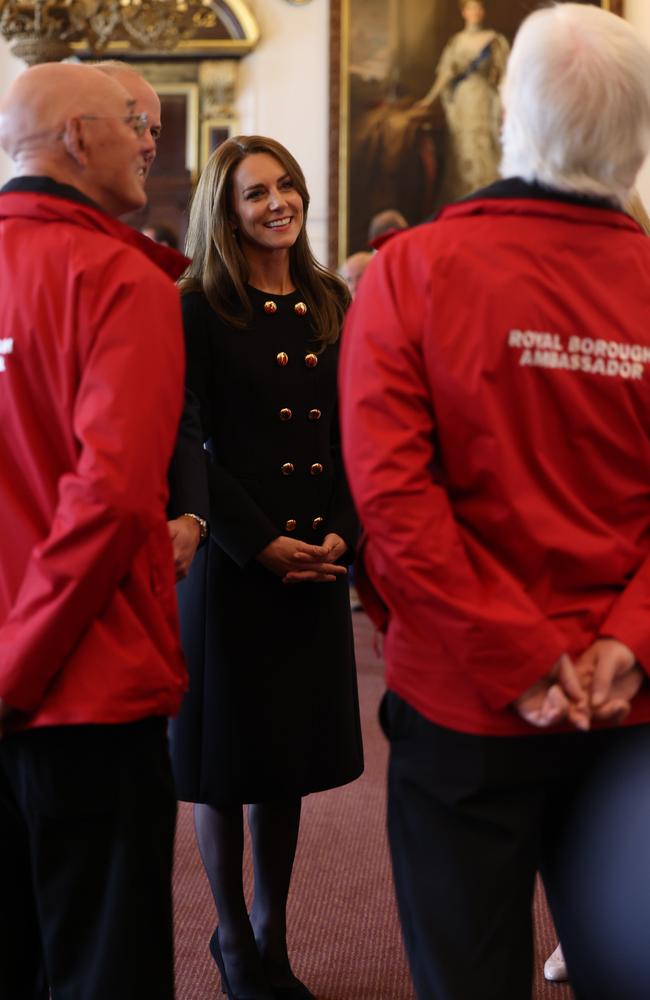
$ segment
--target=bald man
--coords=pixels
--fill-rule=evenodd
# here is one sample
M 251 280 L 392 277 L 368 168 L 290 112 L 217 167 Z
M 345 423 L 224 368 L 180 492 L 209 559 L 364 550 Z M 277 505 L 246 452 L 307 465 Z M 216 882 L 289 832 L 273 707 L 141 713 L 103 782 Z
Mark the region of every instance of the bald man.
M 182 329 L 178 296 L 172 280 L 184 267 L 184 258 L 120 223 L 116 217 L 146 203 L 144 184 L 154 145 L 146 114 L 137 114 L 135 98 L 117 81 L 87 66 L 46 64 L 26 70 L 14 83 L 0 106 L 0 142 L 15 162 L 16 175 L 0 193 L 0 643 L 0 996 L 19 1000 L 75 1000 L 173 998 L 171 871 L 175 802 L 166 744 L 166 717 L 177 710 L 186 682 L 179 644 L 174 596 L 175 571 L 165 515 L 166 477 L 182 404 Z
M 169 487 L 168 516 L 176 569 L 177 579 L 183 579 L 187 574 L 199 544 L 207 537 L 209 504 L 207 480 L 198 401 L 190 391 L 186 389 L 183 411 L 168 476 Z M 148 116 L 148 129 L 152 142 L 146 153 L 144 179 L 147 179 L 157 153 L 157 146 L 162 130 L 160 97 L 146 79 L 128 64 L 117 60 L 108 60 L 92 64 L 96 68 L 121 84 L 135 101 L 134 109 L 136 113 L 145 112 Z

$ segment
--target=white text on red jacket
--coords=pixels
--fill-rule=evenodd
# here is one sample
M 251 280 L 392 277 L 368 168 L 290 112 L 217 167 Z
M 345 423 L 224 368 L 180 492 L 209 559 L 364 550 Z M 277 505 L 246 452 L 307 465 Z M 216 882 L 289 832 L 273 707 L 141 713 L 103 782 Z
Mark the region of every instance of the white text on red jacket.
M 639 380 L 644 376 L 644 364 L 650 362 L 650 345 L 634 344 L 602 339 L 555 333 L 512 329 L 508 335 L 508 346 L 519 352 L 518 365 L 582 372 L 588 374 Z
M 6 369 L 6 358 L 5 356 L 13 352 L 13 345 L 14 343 L 13 338 L 0 338 L 0 372 L 4 372 Z

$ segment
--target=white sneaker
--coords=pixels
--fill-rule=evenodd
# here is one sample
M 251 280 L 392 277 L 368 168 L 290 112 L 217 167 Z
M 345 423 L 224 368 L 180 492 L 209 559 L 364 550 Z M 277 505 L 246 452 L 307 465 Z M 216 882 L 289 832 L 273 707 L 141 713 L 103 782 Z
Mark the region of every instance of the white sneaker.
M 563 982 L 568 980 L 567 969 L 562 950 L 561 943 L 558 943 L 556 948 L 546 961 L 544 965 L 544 976 L 546 980 L 556 982 Z

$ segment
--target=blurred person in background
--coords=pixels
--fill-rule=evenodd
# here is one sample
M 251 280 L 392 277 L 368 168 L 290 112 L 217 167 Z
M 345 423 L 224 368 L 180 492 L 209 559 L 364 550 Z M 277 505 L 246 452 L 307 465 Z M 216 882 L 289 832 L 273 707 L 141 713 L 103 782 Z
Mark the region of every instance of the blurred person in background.
M 367 242 L 371 249 L 376 250 L 393 235 L 409 227 L 409 223 L 401 212 L 394 209 L 387 209 L 377 213 L 372 217 L 369 225 Z
M 174 249 L 178 249 L 178 238 L 176 232 L 171 225 L 164 224 L 152 226 L 146 226 L 141 230 L 144 235 L 156 242 L 170 247 Z
M 347 285 L 352 299 L 355 297 L 358 286 L 364 271 L 366 267 L 372 259 L 373 255 L 371 252 L 363 251 L 350 255 L 340 267 L 338 273 Z

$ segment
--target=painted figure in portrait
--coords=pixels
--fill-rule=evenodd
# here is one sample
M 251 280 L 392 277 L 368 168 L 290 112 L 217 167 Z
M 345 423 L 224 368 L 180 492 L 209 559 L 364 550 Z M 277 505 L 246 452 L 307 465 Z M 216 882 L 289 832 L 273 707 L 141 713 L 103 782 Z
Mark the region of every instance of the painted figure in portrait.
M 444 175 L 441 182 L 441 200 L 448 203 L 494 181 L 497 177 L 501 153 L 500 141 L 501 108 L 499 88 L 505 69 L 510 47 L 505 35 L 484 26 L 486 11 L 483 0 L 464 0 L 459 6 L 466 26 L 449 40 L 440 57 L 434 82 L 428 93 L 416 106 L 427 110 L 440 97 L 447 124 L 447 138 Z
M 338 263 L 351 253 L 367 249 L 368 225 L 373 215 L 388 208 L 401 211 L 411 225 L 424 221 L 443 205 L 493 181 L 498 176 L 501 112 L 499 90 L 511 43 L 522 19 L 540 4 L 535 0 L 331 0 L 332 10 L 340 12 L 340 102 L 335 126 L 346 139 L 341 145 L 338 186 L 339 219 L 337 257 Z M 614 0 L 603 0 L 602 5 L 620 11 Z

